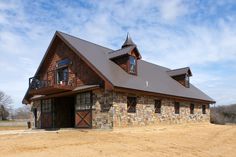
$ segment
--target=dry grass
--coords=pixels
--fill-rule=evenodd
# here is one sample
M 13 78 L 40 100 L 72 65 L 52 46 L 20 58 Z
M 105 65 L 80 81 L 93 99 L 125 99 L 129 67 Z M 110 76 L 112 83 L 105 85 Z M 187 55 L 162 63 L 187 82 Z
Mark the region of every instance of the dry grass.
M 195 156 L 218 157 L 222 156 L 227 157 L 235 157 L 236 151 L 236 126 L 230 125 L 215 125 L 206 123 L 204 124 L 194 124 L 172 125 L 151 126 L 139 128 L 132 128 L 116 129 L 112 131 L 88 130 L 78 130 L 53 132 L 30 134 L 6 135 L 0 136 L 1 145 L 0 146 L 0 153 L 6 157 L 14 156 L 21 157 L 56 157 L 65 157 L 76 156 L 87 157 L 96 156 L 137 157 L 150 156 L 150 157 L 165 156 L 174 157 L 172 156 L 190 157 Z
M 11 130 L 23 130 L 28 129 L 24 126 L 0 126 L 0 131 Z

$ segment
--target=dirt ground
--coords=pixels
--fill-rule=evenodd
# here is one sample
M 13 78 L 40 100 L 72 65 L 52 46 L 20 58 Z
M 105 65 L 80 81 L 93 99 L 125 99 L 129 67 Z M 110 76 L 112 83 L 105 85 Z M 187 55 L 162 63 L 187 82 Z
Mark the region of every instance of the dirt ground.
M 116 129 L 112 131 L 98 130 L 65 130 L 46 132 L 42 131 L 38 131 L 38 133 L 33 133 L 9 135 L 0 135 L 0 156 L 9 157 L 15 156 L 20 157 L 69 157 L 74 156 L 85 157 L 98 156 L 135 157 L 141 157 L 146 156 L 155 157 L 159 156 L 166 157 L 171 157 L 175 156 L 188 157 L 196 156 L 203 157 L 236 157 L 236 125 L 216 125 L 205 123 L 194 123 L 196 124 L 165 125 L 142 127 Z
M 0 126 L 0 131 L 9 130 L 23 130 L 28 128 L 24 126 L 23 126 Z

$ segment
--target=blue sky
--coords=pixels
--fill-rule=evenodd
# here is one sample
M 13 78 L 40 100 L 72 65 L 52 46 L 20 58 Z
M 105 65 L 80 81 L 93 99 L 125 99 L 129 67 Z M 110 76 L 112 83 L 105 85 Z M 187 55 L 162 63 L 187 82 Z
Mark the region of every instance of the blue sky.
M 120 0 L 88 1 L 90 0 L 74 1 L 53 1 L 39 0 L 35 1 L 29 0 L 0 0 L 0 89 L 12 97 L 14 101 L 13 105 L 16 107 L 21 107 L 21 101 L 26 91 L 28 84 L 28 78 L 33 76 L 56 30 L 62 31 L 113 49 L 119 49 L 125 38 L 128 31 L 142 54 L 143 59 L 157 64 L 171 68 L 177 68 L 190 66 L 193 74 L 191 78 L 191 82 L 217 101 L 217 104 L 223 105 L 231 103 L 236 103 L 236 39 L 236 1 L 232 0 L 155 0 L 132 0 L 128 1 Z

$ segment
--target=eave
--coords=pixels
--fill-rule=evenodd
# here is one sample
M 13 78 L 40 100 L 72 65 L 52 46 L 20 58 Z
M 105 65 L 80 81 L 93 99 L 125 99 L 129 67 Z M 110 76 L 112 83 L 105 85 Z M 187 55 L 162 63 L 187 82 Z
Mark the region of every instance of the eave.
M 172 95 L 164 94 L 160 93 L 156 93 L 152 92 L 139 90 L 126 88 L 122 87 L 120 87 L 114 86 L 114 91 L 117 92 L 121 92 L 133 94 L 138 95 L 146 95 L 155 97 L 164 98 L 168 98 L 173 99 L 177 101 L 185 101 L 201 103 L 212 104 L 216 103 L 216 101 L 212 101 L 200 99 L 184 97 Z

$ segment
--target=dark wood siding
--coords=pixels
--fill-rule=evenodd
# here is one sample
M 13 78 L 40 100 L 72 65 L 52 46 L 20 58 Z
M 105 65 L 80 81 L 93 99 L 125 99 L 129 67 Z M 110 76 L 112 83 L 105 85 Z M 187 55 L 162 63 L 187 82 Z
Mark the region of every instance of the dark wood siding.
M 54 73 L 50 73 L 50 71 L 54 71 L 56 68 L 57 62 L 63 59 L 67 58 L 72 61 L 72 64 L 68 67 L 71 74 L 69 77 L 76 77 L 76 82 L 77 86 L 88 84 L 104 84 L 102 80 L 84 61 L 67 46 L 58 38 L 57 37 L 51 48 L 39 72 L 40 78 L 44 80 L 47 80 L 54 81 L 53 77 Z M 75 80 L 72 78 L 71 78 L 71 79 Z

